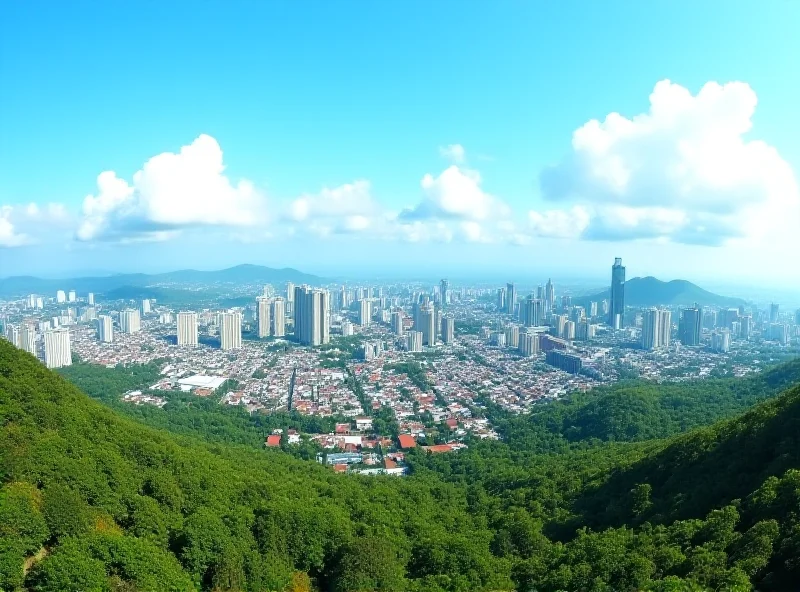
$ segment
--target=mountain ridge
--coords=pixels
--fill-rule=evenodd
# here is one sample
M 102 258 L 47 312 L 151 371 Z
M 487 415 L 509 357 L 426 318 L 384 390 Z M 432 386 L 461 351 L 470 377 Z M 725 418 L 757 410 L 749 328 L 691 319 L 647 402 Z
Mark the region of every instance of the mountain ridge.
M 197 283 L 287 282 L 316 284 L 325 281 L 321 277 L 288 267 L 282 268 L 273 268 L 252 264 L 242 264 L 227 268 L 207 271 L 191 269 L 185 269 L 155 274 L 136 273 L 118 274 L 107 276 L 54 279 L 39 278 L 34 276 L 16 276 L 0 279 L 0 296 L 22 296 L 32 293 L 53 293 L 59 289 L 66 290 L 74 289 L 80 293 L 90 292 L 101 293 L 124 287 L 141 287 L 157 284 L 182 283 L 186 284 Z
M 740 298 L 723 296 L 706 290 L 687 280 L 677 279 L 666 281 L 659 280 L 653 276 L 636 277 L 626 281 L 625 286 L 625 306 L 643 307 L 656 306 L 690 306 L 694 304 L 737 307 L 746 305 L 747 301 Z M 588 296 L 584 296 L 573 299 L 579 303 L 597 302 L 610 298 L 610 287 L 601 292 Z

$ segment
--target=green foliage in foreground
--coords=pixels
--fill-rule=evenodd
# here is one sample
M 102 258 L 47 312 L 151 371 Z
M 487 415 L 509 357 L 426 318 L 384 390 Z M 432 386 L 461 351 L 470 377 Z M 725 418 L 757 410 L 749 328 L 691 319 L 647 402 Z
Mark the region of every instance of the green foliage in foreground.
M 800 442 L 800 389 L 794 389 L 734 420 L 664 442 L 624 444 L 610 443 L 554 455 L 524 453 L 515 458 L 503 446 L 475 445 L 466 456 L 426 456 L 419 450 L 410 456 L 416 473 L 407 479 L 352 477 L 277 452 L 232 445 L 208 444 L 145 427 L 91 400 L 26 354 L 0 342 L 0 590 L 217 590 L 258 591 L 314 589 L 336 591 L 401 590 L 434 592 L 482 590 L 556 591 L 711 590 L 790 590 L 799 579 L 800 535 Z

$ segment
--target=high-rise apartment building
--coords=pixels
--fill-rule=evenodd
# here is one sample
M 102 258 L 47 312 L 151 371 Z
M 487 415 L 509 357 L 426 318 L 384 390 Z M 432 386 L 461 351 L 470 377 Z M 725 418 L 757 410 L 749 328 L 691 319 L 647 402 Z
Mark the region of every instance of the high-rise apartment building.
M 220 333 L 220 346 L 222 350 L 229 350 L 241 348 L 242 344 L 242 315 L 239 311 L 223 312 L 221 316 Z
M 58 303 L 62 303 L 66 302 L 66 295 L 64 291 L 62 290 L 58 290 L 56 296 L 56 302 Z
M 279 297 L 272 300 L 272 334 L 276 337 L 285 337 L 285 320 L 286 314 L 285 303 L 286 301 L 282 298 Z
M 726 328 L 713 332 L 711 338 L 711 344 L 712 350 L 721 353 L 727 353 L 730 349 L 731 339 L 731 335 L 729 330 Z
M 293 282 L 287 282 L 286 295 L 285 308 L 286 314 L 291 315 L 294 319 L 295 309 L 294 305 L 295 299 L 295 292 L 296 288 Z
M 198 336 L 198 313 L 191 311 L 182 311 L 177 313 L 177 344 L 180 346 L 196 347 L 199 343 Z
M 574 374 L 580 373 L 582 366 L 582 359 L 578 356 L 554 349 L 546 352 L 546 363 L 567 372 Z
M 507 347 L 514 348 L 518 348 L 519 344 L 519 338 L 520 334 L 519 330 L 519 326 L 515 325 L 511 325 L 506 328 L 505 333 L 505 342 Z
M 396 311 L 392 313 L 391 321 L 391 325 L 393 333 L 398 336 L 402 336 L 404 332 L 404 316 L 402 311 Z
M 45 364 L 48 368 L 58 368 L 71 365 L 72 363 L 70 338 L 68 329 L 56 329 L 47 331 L 43 335 L 43 356 Z
M 109 343 L 113 342 L 113 320 L 111 316 L 107 315 L 100 315 L 96 320 L 98 338 L 100 342 Z
M 774 323 L 778 322 L 779 314 L 779 303 L 771 303 L 770 308 L 770 323 Z
M 22 327 L 20 333 L 20 348 L 25 351 L 35 356 L 37 355 L 36 340 L 36 330 L 34 325 L 25 322 Z
M 616 258 L 612 269 L 612 274 L 610 294 L 610 300 L 608 324 L 613 328 L 622 328 L 624 325 L 624 312 L 625 308 L 624 301 L 625 268 L 622 264 L 622 258 Z
M 89 292 L 87 298 L 87 303 L 90 305 L 94 305 L 95 303 L 94 297 L 94 293 Z
M 451 345 L 454 341 L 454 318 L 449 316 L 443 316 L 441 320 L 441 336 L 442 340 L 445 345 Z
M 258 332 L 258 338 L 265 338 L 270 336 L 272 328 L 271 317 L 272 302 L 267 296 L 257 297 Z
M 422 333 L 423 344 L 429 346 L 435 345 L 436 341 L 435 311 L 432 303 L 426 303 L 421 306 L 418 313 L 419 321 L 419 326 L 415 327 Z
M 149 299 L 143 299 L 140 307 L 142 315 L 145 315 L 150 314 L 151 310 L 151 303 Z
M 76 302 L 76 291 L 74 290 L 70 290 L 68 294 L 68 301 L 71 302 Z
M 551 280 L 549 278 L 545 288 L 545 309 L 546 313 L 552 312 L 555 306 L 555 295 L 554 286 Z
M 359 324 L 363 327 L 367 327 L 371 324 L 372 312 L 372 301 L 369 299 L 363 299 L 359 301 L 359 316 L 358 320 Z
M 739 337 L 744 340 L 749 340 L 751 337 L 753 325 L 752 316 L 749 315 L 745 315 L 740 318 L 739 333 Z
M 516 287 L 514 283 L 508 283 L 506 289 L 506 293 L 505 312 L 512 315 L 515 313 L 515 309 L 517 300 L 517 296 Z
M 529 295 L 521 304 L 520 319 L 525 327 L 541 326 L 543 322 L 545 306 L 542 300 L 533 297 L 533 295 Z
M 20 348 L 22 343 L 21 338 L 21 332 L 19 327 L 14 325 L 6 324 L 5 327 L 5 338 L 16 347 Z
M 408 332 L 406 336 L 406 340 L 407 350 L 410 352 L 422 352 L 422 333 L 419 331 L 413 330 Z
M 354 333 L 354 329 L 353 324 L 349 321 L 344 320 L 341 325 L 342 331 L 342 335 L 345 337 L 352 336 Z
M 499 311 L 505 310 L 507 297 L 506 288 L 499 288 L 497 292 L 497 306 Z
M 565 339 L 571 341 L 575 340 L 576 336 L 576 324 L 574 321 L 568 320 L 564 324 L 564 334 L 561 336 Z
M 669 346 L 671 334 L 671 312 L 667 310 L 663 310 L 652 308 L 644 311 L 641 338 L 641 344 L 643 349 L 651 350 Z
M 591 301 L 593 302 L 590 302 L 589 312 L 589 316 L 590 318 L 594 318 L 598 316 L 598 303 L 595 301 Z
M 680 337 L 683 344 L 689 346 L 696 346 L 700 344 L 701 338 L 701 327 L 702 317 L 700 308 L 696 305 L 692 308 L 687 308 L 682 311 Z
M 442 279 L 440 282 L 440 296 L 442 307 L 446 307 L 449 302 L 450 297 L 449 286 L 449 281 L 446 279 Z
M 121 332 L 129 334 L 135 333 L 139 331 L 141 327 L 141 323 L 139 310 L 135 309 L 126 309 L 120 312 L 120 326 Z
M 295 336 L 301 344 L 313 346 L 329 343 L 329 329 L 330 317 L 329 294 L 326 290 L 314 289 L 308 286 L 295 287 L 294 298 L 294 314 Z
M 519 350 L 521 355 L 528 357 L 534 356 L 539 353 L 539 341 L 538 336 L 534 333 L 521 333 L 519 336 Z

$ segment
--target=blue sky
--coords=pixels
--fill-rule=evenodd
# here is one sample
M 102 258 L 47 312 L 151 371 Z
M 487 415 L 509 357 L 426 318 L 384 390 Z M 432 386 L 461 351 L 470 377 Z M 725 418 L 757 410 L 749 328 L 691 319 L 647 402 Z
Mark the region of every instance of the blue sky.
M 151 271 L 188 267 L 211 268 L 244 262 L 297 267 L 319 273 L 493 272 L 527 277 L 541 273 L 605 276 L 613 256 L 624 256 L 631 275 L 723 280 L 770 279 L 776 284 L 798 282 L 780 271 L 779 250 L 794 245 L 774 220 L 796 227 L 796 172 L 800 166 L 800 119 L 795 116 L 800 81 L 793 75 L 800 46 L 793 24 L 800 22 L 800 2 L 763 2 L 334 2 L 5 2 L 0 10 L 0 208 L 0 277 L 24 273 L 50 275 L 92 270 Z M 573 134 L 588 122 L 617 112 L 639 127 L 611 125 L 576 149 Z M 148 160 L 191 146 L 193 156 L 158 160 L 135 181 Z M 650 94 L 666 79 L 656 96 L 669 107 L 652 113 Z M 113 170 L 114 187 L 98 188 L 98 174 Z M 705 84 L 739 82 L 747 86 L 722 86 L 698 97 Z M 99 199 L 89 211 L 84 200 L 89 195 Z M 649 124 L 632 118 L 651 113 Z

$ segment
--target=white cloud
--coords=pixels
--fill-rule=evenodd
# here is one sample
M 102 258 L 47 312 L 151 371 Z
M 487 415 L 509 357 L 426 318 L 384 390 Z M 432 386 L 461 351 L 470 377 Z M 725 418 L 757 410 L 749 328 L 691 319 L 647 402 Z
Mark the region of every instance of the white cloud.
M 42 242 L 46 242 L 61 238 L 61 231 L 68 227 L 72 222 L 63 205 L 53 203 L 42 206 L 36 203 L 32 202 L 28 204 L 10 205 L 0 206 L 0 247 L 17 247 Z
M 508 210 L 507 206 L 493 196 L 482 190 L 480 174 L 476 171 L 451 165 L 436 178 L 427 173 L 421 181 L 423 200 L 414 208 L 405 210 L 400 216 L 406 220 L 443 219 L 466 220 L 478 221 L 507 214 Z
M 586 209 L 580 206 L 576 206 L 568 210 L 549 210 L 541 213 L 533 210 L 528 212 L 528 219 L 531 232 L 537 236 L 553 238 L 577 238 L 585 231 L 589 224 L 590 218 Z
M 445 146 L 439 146 L 439 155 L 455 164 L 460 164 L 464 162 L 466 157 L 466 153 L 464 147 L 459 144 L 452 144 Z
M 650 97 L 650 111 L 629 119 L 613 112 L 602 121 L 591 120 L 573 133 L 572 153 L 558 165 L 543 170 L 540 181 L 545 199 L 573 202 L 586 208 L 591 218 L 584 234 L 585 238 L 610 239 L 661 237 L 677 242 L 718 244 L 737 237 L 760 235 L 788 209 L 795 208 L 800 200 L 797 183 L 791 168 L 775 149 L 762 141 L 744 139 L 744 134 L 750 131 L 757 102 L 756 93 L 745 83 L 735 82 L 722 85 L 709 81 L 696 96 L 682 86 L 664 80 L 658 83 Z
M 331 234 L 342 233 L 363 232 L 378 223 L 381 216 L 380 207 L 372 198 L 370 182 L 364 180 L 359 180 L 333 188 L 323 188 L 319 194 L 306 194 L 292 201 L 287 208 L 286 217 L 289 221 L 304 224 L 309 229 L 317 234 L 327 236 Z
M 253 226 L 266 221 L 265 201 L 248 180 L 242 180 L 234 185 L 224 174 L 223 153 L 217 141 L 209 135 L 201 135 L 178 153 L 163 153 L 149 159 L 133 176 L 131 185 L 112 171 L 103 172 L 97 177 L 98 193 L 84 198 L 83 217 L 76 236 L 81 240 L 146 238 L 150 236 L 162 237 L 164 232 L 199 226 Z
M 15 247 L 24 245 L 30 243 L 30 238 L 25 235 L 18 232 L 15 227 L 11 219 L 13 208 L 10 206 L 2 206 L 0 209 L 0 247 Z

